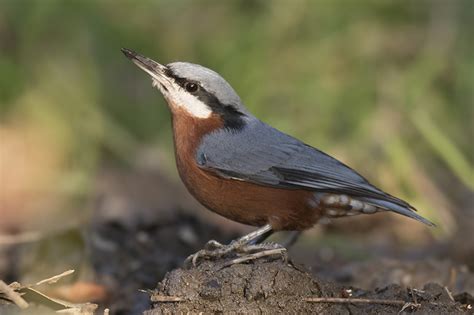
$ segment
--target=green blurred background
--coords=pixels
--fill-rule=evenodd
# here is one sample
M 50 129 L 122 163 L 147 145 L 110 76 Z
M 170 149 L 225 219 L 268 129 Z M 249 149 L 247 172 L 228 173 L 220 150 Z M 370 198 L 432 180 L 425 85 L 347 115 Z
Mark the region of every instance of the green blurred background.
M 159 92 L 151 88 L 150 79 L 123 56 L 119 48 L 127 47 L 163 63 L 180 60 L 201 64 L 217 71 L 234 87 L 250 110 L 259 118 L 346 162 L 382 188 L 411 202 L 426 216 L 440 224 L 439 235 L 449 235 L 456 227 L 456 211 L 472 211 L 474 111 L 474 2 L 470 0 L 408 1 L 365 0 L 277 1 L 118 1 L 0 0 L 0 194 L 1 230 L 18 230 L 23 223 L 51 225 L 52 217 L 71 220 L 88 210 L 87 202 L 101 169 L 112 166 L 127 169 L 158 169 L 178 182 L 174 164 L 169 113 Z

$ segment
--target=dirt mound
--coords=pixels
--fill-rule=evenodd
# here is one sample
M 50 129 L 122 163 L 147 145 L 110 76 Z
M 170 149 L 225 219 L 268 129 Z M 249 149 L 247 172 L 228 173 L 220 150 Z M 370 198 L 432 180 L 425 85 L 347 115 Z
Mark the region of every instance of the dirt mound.
M 396 314 L 402 311 L 416 311 L 421 313 L 450 314 L 464 313 L 468 310 L 460 303 L 455 301 L 447 289 L 435 284 L 427 284 L 422 290 L 408 289 L 393 285 L 371 291 L 342 286 L 315 278 L 306 270 L 298 266 L 280 261 L 271 261 L 259 260 L 249 264 L 239 264 L 224 268 L 222 263 L 204 262 L 197 267 L 189 269 L 177 269 L 167 274 L 151 297 L 153 308 L 144 313 L 150 315 L 178 313 L 244 313 L 259 314 L 298 313 L 353 314 Z M 316 300 L 322 297 L 324 301 Z M 366 299 L 357 301 L 352 299 Z

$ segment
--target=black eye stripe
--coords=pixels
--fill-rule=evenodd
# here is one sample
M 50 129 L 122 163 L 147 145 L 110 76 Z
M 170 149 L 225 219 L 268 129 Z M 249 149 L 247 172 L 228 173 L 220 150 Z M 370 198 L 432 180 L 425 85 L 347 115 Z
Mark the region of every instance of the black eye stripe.
M 221 116 L 224 122 L 224 127 L 231 129 L 240 129 L 244 127 L 245 123 L 243 119 L 244 113 L 240 112 L 237 107 L 231 104 L 225 104 L 221 103 L 217 97 L 212 93 L 208 91 L 203 87 L 196 82 L 177 76 L 169 67 L 165 71 L 165 75 L 171 78 L 180 86 L 184 89 L 191 93 L 210 108 L 213 112 Z M 187 84 L 195 84 L 197 87 L 195 91 L 191 92 L 186 88 Z

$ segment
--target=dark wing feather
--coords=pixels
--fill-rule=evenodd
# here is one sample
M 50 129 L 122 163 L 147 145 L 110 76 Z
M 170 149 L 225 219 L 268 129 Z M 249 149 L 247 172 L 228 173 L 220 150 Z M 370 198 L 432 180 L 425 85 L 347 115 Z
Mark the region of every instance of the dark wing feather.
M 389 210 L 427 222 L 427 221 L 414 213 L 414 208 L 404 201 L 388 194 L 371 185 L 366 179 L 344 164 L 326 154 L 255 119 L 250 119 L 246 127 L 237 132 L 224 129 L 207 135 L 198 149 L 196 158 L 200 166 L 223 177 L 236 179 L 279 188 L 294 189 L 302 189 L 351 195 L 381 208 Z

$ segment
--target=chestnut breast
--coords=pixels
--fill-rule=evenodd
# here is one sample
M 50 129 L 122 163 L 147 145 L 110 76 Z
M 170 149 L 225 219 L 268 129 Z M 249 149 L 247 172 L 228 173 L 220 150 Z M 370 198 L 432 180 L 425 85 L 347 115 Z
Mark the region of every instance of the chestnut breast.
M 293 190 L 274 188 L 236 180 L 222 178 L 211 172 L 201 169 L 196 162 L 196 151 L 203 136 L 212 131 L 224 127 L 220 116 L 212 114 L 210 118 L 202 119 L 192 117 L 187 113 L 175 107 L 173 111 L 173 129 L 176 159 L 178 171 L 182 180 L 192 195 L 202 204 L 209 209 L 229 219 L 245 224 L 259 226 L 269 223 L 276 230 L 302 230 L 313 226 L 320 217 L 322 212 L 315 200 L 313 192 L 304 190 Z

